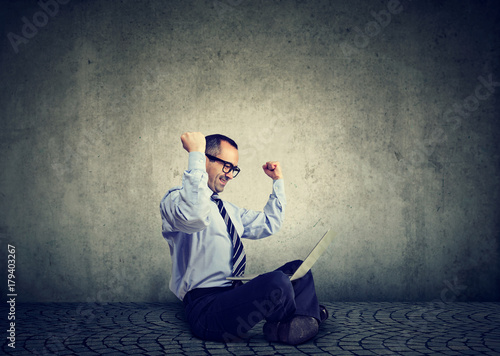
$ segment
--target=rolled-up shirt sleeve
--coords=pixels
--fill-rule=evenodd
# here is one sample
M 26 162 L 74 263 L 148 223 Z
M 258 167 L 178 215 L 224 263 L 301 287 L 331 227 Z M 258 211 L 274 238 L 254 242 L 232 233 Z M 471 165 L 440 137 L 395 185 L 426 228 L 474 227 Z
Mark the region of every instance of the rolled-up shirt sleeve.
M 207 184 L 208 180 L 208 176 L 205 165 L 205 155 L 201 152 L 190 152 L 189 156 L 188 169 L 184 172 L 182 180 L 182 186 L 170 189 L 163 198 L 160 204 L 160 210 L 162 218 L 162 232 L 177 232 L 192 233 L 200 231 L 206 228 L 210 223 L 210 201 L 211 191 Z

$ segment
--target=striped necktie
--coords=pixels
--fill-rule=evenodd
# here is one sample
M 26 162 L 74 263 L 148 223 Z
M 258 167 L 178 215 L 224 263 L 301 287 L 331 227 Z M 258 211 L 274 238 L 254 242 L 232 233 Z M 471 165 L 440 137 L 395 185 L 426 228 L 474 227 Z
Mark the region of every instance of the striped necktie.
M 233 255 L 232 260 L 233 264 L 232 273 L 234 277 L 242 276 L 244 273 L 246 262 L 246 256 L 243 245 L 239 236 L 224 206 L 222 201 L 217 194 L 213 194 L 212 198 L 218 206 L 219 211 L 223 218 L 226 224 L 229 235 L 231 237 L 233 249 Z

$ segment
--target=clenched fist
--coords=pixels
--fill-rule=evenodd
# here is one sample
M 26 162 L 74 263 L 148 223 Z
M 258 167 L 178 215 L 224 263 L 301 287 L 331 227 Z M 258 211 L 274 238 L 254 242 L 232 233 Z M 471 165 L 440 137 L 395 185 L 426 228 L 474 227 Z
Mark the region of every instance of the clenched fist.
M 190 152 L 197 151 L 205 153 L 206 143 L 205 136 L 200 132 L 187 132 L 181 135 L 181 139 L 183 146 L 184 149 L 188 152 Z
M 284 177 L 283 176 L 281 168 L 280 163 L 276 161 L 270 161 L 265 163 L 262 167 L 264 171 L 268 176 L 274 180 L 280 179 Z

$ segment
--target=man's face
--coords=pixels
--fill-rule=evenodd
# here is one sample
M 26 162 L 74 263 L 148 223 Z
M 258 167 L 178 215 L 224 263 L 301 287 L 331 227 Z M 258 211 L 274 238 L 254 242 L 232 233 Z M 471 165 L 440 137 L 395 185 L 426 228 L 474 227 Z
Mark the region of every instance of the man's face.
M 219 193 L 223 192 L 225 186 L 229 180 L 233 178 L 233 172 L 225 173 L 222 171 L 223 167 L 223 163 L 218 161 L 211 162 L 207 157 L 206 162 L 206 170 L 208 174 L 208 185 L 211 190 L 215 193 Z M 231 145 L 225 141 L 221 141 L 220 148 L 220 153 L 216 157 L 220 159 L 231 163 L 235 166 L 237 166 L 239 157 L 238 150 Z

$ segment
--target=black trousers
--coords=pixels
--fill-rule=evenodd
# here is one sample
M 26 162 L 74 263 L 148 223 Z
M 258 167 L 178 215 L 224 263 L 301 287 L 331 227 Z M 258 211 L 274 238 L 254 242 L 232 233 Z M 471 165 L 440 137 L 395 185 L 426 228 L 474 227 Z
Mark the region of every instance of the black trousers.
M 246 283 L 229 287 L 195 289 L 187 293 L 183 301 L 185 306 L 185 312 L 193 334 L 199 338 L 206 340 L 230 342 L 244 339 L 249 330 L 256 324 L 264 319 L 268 321 L 284 321 L 296 315 L 312 316 L 320 321 L 319 307 L 312 274 L 310 270 L 303 278 L 291 282 L 289 277 L 300 265 L 302 261 L 298 260 L 288 263 L 274 271 L 261 275 Z

